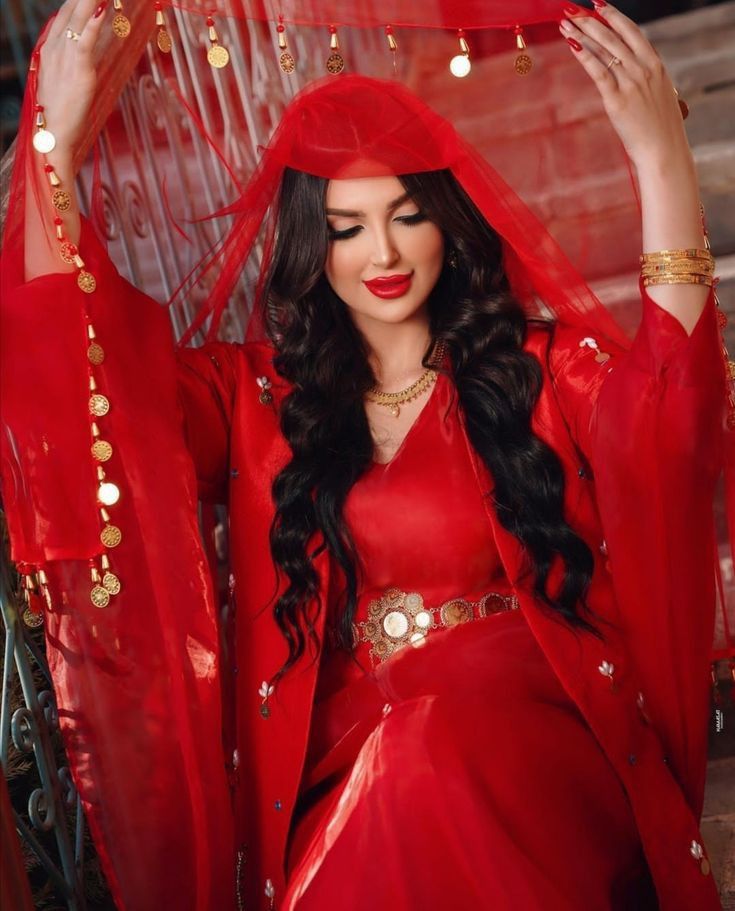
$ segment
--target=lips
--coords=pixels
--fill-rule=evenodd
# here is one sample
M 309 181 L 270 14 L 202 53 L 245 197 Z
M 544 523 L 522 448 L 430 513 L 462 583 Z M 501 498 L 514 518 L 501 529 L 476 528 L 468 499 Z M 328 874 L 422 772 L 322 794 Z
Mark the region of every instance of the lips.
M 369 291 L 374 295 L 382 299 L 395 299 L 407 293 L 411 285 L 413 273 L 408 273 L 379 277 L 369 281 L 364 282 Z

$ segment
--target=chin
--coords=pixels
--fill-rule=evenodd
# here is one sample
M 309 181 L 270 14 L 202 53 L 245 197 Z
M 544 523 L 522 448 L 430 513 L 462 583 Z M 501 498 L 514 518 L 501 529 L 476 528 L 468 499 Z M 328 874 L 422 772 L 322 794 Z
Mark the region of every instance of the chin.
M 353 317 L 394 324 L 404 322 L 425 311 L 429 294 L 421 294 L 412 288 L 412 292 L 400 298 L 382 300 L 367 292 L 359 295 L 359 299 L 353 299 L 354 303 L 345 302 Z

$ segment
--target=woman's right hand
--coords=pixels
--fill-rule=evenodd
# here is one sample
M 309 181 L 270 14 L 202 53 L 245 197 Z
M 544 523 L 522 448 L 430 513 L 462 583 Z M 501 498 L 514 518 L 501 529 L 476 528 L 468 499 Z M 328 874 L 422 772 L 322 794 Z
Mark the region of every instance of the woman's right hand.
M 37 103 L 43 106 L 47 128 L 53 133 L 56 139 L 55 155 L 71 161 L 85 133 L 85 125 L 95 93 L 97 80 L 95 51 L 103 21 L 106 3 L 99 0 L 66 0 L 55 17 L 40 53 L 38 73 Z M 68 37 L 68 29 L 80 38 Z

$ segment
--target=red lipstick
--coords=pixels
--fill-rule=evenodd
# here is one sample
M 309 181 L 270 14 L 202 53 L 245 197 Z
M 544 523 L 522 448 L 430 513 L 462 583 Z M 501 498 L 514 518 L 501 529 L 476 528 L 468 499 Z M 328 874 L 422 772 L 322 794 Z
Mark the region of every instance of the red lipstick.
M 382 299 L 394 299 L 402 296 L 407 293 L 411 285 L 413 273 L 406 274 L 396 274 L 388 276 L 383 276 L 364 282 L 369 291 L 376 296 Z

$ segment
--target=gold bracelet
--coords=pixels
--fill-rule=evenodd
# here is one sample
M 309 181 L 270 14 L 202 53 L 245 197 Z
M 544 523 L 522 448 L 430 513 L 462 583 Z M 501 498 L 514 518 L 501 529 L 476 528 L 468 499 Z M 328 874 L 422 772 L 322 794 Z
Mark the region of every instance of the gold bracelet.
M 709 275 L 714 274 L 714 260 L 711 264 L 688 260 L 656 264 L 650 263 L 644 264 L 641 268 L 641 275 L 655 275 L 663 272 L 682 273 L 695 273 Z
M 712 276 L 693 273 L 685 274 L 664 273 L 659 275 L 643 277 L 643 286 L 667 284 L 698 284 L 712 286 L 714 281 Z
M 669 259 L 690 258 L 709 260 L 713 258 L 709 250 L 696 248 L 664 250 L 641 254 L 639 258 L 640 263 L 653 262 Z

